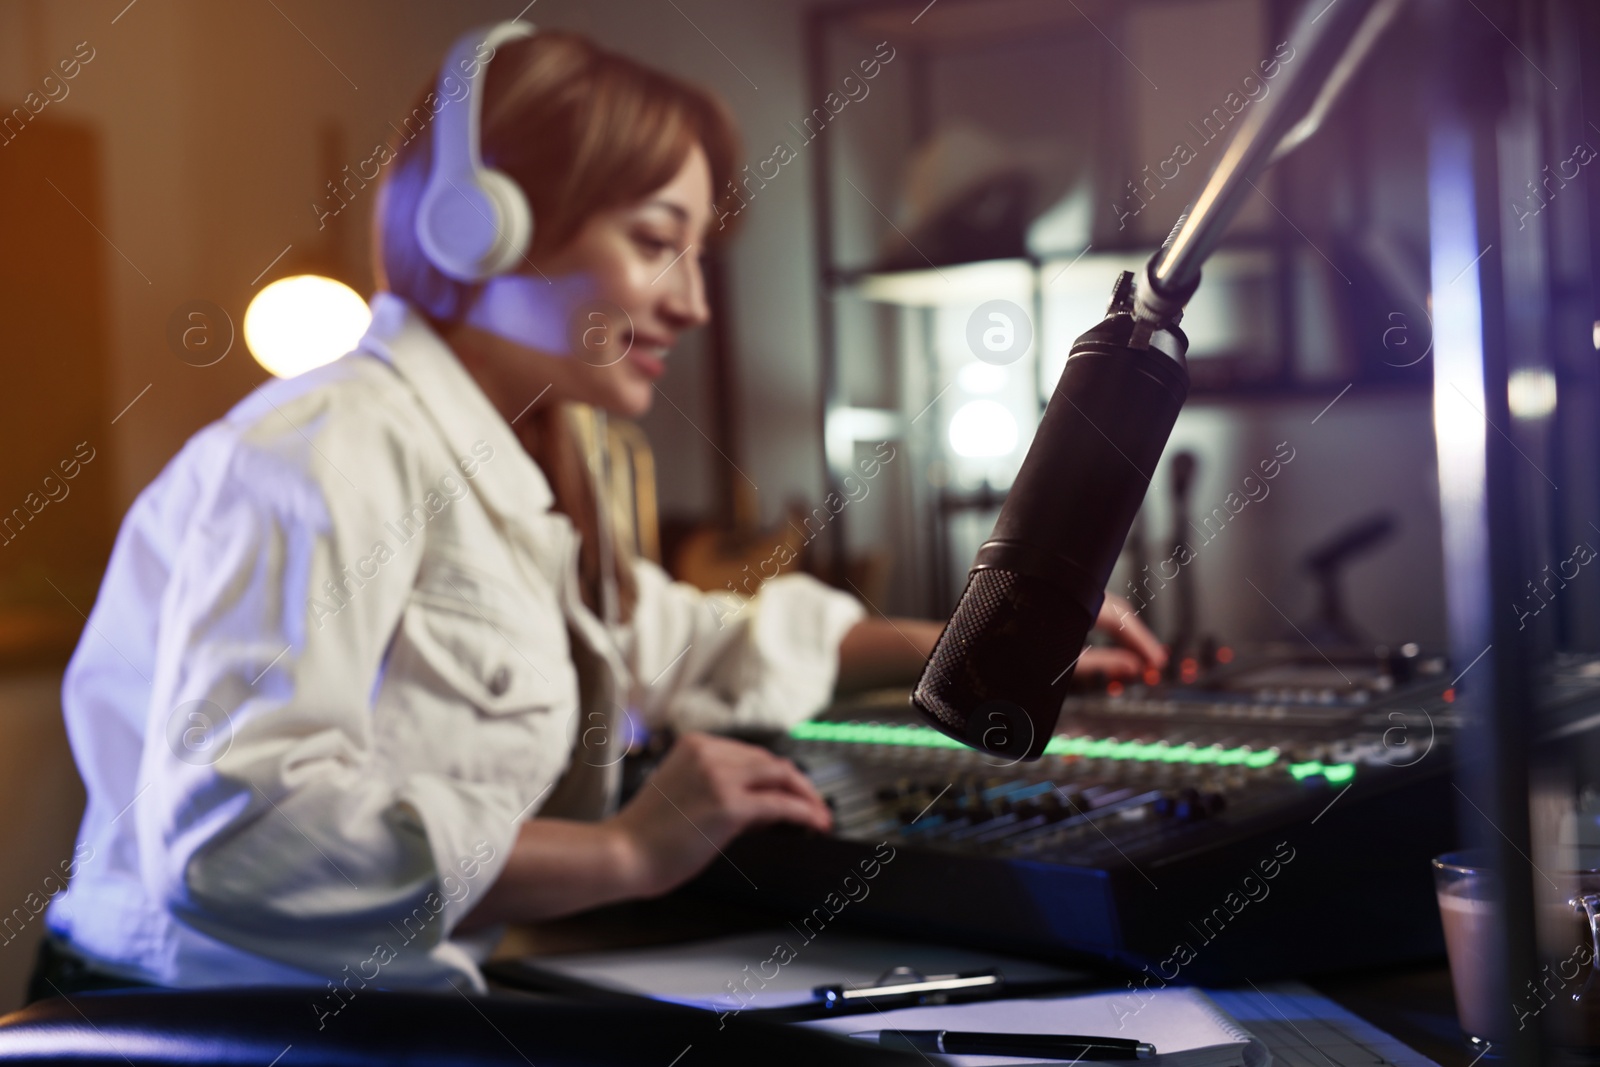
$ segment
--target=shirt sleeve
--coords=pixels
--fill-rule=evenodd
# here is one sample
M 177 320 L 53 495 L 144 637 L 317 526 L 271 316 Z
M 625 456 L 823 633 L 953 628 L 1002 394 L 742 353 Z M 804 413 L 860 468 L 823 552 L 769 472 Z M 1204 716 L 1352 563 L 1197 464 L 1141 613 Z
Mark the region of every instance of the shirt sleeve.
M 752 599 L 729 593 L 706 593 L 684 582 L 674 582 L 658 565 L 640 559 L 635 565 L 639 592 L 633 625 L 633 667 L 641 687 L 634 704 L 648 725 L 670 724 L 680 729 L 721 730 L 738 727 L 785 728 L 812 716 L 829 702 L 838 676 L 838 648 L 846 632 L 866 615 L 858 600 L 802 573 L 784 575 L 765 581 Z
M 234 441 L 222 453 L 194 512 L 163 601 L 136 810 L 142 875 L 148 892 L 180 920 L 219 940 L 321 974 L 331 958 L 370 963 L 379 944 L 391 946 L 381 981 L 433 979 L 455 970 L 481 980 L 449 933 L 502 868 L 514 837 L 517 800 L 506 788 L 435 773 L 399 773 L 375 748 L 371 698 L 420 562 L 420 542 L 392 554 L 375 552 L 386 519 L 403 513 L 416 476 L 398 432 L 375 444 L 371 413 L 339 440 L 340 420 L 326 417 L 267 441 Z

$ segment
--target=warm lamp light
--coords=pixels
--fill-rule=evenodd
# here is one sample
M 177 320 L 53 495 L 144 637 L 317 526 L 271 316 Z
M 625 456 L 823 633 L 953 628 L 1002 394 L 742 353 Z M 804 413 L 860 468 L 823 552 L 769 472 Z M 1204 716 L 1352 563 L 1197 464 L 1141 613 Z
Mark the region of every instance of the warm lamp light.
M 350 287 L 330 278 L 310 274 L 282 278 L 264 287 L 249 304 L 243 320 L 244 340 L 255 359 L 272 374 L 285 379 L 329 363 L 353 349 L 370 324 L 371 314 L 366 302 Z

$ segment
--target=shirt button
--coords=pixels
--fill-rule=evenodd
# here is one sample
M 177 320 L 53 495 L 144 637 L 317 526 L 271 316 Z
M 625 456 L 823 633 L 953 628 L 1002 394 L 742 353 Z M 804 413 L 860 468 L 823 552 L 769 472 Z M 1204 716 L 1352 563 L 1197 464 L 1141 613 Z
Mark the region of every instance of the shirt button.
M 488 687 L 491 694 L 498 697 L 502 695 L 508 690 L 510 683 L 510 672 L 506 667 L 500 666 L 489 679 Z

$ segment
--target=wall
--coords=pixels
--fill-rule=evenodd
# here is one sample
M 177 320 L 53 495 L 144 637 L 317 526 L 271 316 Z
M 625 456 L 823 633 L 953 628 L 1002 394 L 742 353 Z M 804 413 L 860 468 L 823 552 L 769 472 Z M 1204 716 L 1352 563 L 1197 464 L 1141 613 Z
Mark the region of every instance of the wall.
M 1174 568 L 1156 569 L 1172 555 L 1171 463 L 1178 451 L 1190 450 L 1199 460 L 1188 500 L 1192 526 L 1185 538 L 1195 557 L 1184 569 L 1193 575 L 1199 629 L 1226 643 L 1283 639 L 1308 652 L 1295 627 L 1305 630 L 1317 607 L 1315 588 L 1302 558 L 1356 522 L 1381 512 L 1395 518 L 1394 535 L 1348 565 L 1343 581 L 1346 615 L 1373 644 L 1415 642 L 1439 650 L 1445 642 L 1437 476 L 1429 396 L 1422 394 L 1363 395 L 1352 391 L 1321 415 L 1327 401 L 1319 398 L 1273 404 L 1192 403 L 1180 417 L 1143 507 L 1148 561 L 1152 572 L 1172 576 Z M 1151 583 L 1146 619 L 1162 634 L 1170 634 L 1175 617 L 1174 590 Z M 1270 482 L 1260 481 L 1261 462 L 1292 454 Z M 1126 595 L 1130 574 L 1126 556 L 1108 588 Z

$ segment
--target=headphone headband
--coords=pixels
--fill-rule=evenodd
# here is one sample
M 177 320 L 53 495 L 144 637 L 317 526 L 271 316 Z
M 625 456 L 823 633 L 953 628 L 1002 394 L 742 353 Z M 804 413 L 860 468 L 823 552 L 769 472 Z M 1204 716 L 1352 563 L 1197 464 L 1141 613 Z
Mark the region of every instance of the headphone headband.
M 524 193 L 508 175 L 483 165 L 480 146 L 482 102 L 487 63 L 502 44 L 534 35 L 534 26 L 522 21 L 511 21 L 472 30 L 455 40 L 441 67 L 436 93 L 445 100 L 434 118 L 433 162 L 417 211 L 416 233 L 423 252 L 438 270 L 459 281 L 475 282 L 509 271 L 526 253 L 531 243 L 534 221 Z M 466 84 L 465 97 L 458 97 L 449 87 L 451 82 Z

